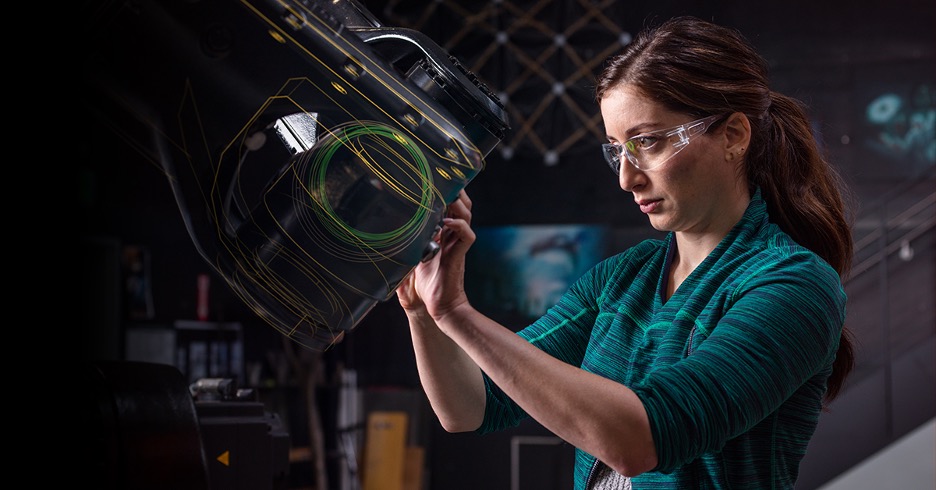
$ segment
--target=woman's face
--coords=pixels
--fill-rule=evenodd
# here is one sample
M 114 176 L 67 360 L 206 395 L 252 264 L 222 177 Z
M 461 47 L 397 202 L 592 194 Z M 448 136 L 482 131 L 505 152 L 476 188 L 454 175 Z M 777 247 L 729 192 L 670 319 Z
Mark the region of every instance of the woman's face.
M 633 194 L 635 202 L 648 217 L 652 226 L 657 230 L 691 233 L 724 233 L 739 220 L 738 209 L 743 213 L 747 203 L 738 200 L 748 198 L 742 179 L 743 173 L 739 171 L 740 158 L 727 159 L 723 125 L 719 124 L 707 133 L 695 136 L 685 148 L 660 166 L 647 170 L 640 170 L 623 158 L 619 179 L 621 188 Z M 637 135 L 681 125 L 697 118 L 688 115 L 669 111 L 630 86 L 622 85 L 607 92 L 599 104 L 609 142 L 619 145 Z M 658 144 L 672 144 L 661 140 Z

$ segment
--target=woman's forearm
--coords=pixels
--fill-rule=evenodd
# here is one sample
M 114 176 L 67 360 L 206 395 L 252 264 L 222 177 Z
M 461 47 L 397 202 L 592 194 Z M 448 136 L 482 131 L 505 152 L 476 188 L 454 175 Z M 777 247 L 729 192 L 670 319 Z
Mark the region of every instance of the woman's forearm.
M 442 335 L 446 332 L 465 348 L 458 351 L 470 356 L 481 369 L 522 408 L 542 425 L 563 439 L 599 458 L 621 474 L 631 476 L 650 470 L 656 465 L 656 453 L 646 412 L 635 393 L 623 385 L 570 365 L 543 352 L 513 332 L 483 315 L 466 303 L 437 318 L 435 331 Z
M 480 426 L 484 413 L 486 398 L 483 380 L 480 369 L 463 350 L 440 330 L 424 308 L 419 312 L 407 311 L 420 381 L 432 407 L 445 430 L 449 432 L 462 432 L 474 430 Z

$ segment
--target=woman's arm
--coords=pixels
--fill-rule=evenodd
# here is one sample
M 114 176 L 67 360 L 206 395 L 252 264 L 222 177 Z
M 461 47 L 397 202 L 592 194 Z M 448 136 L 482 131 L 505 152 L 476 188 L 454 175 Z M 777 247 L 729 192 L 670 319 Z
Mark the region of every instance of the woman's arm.
M 547 354 L 506 328 L 477 312 L 467 302 L 435 318 L 441 331 L 458 344 L 490 378 L 522 408 L 542 425 L 567 442 L 595 456 L 623 475 L 632 476 L 651 470 L 656 466 L 656 453 L 647 415 L 642 403 L 635 393 L 623 385 L 566 363 Z
M 420 382 L 434 411 L 447 432 L 462 432 L 476 430 L 480 425 L 484 414 L 486 399 L 484 383 L 480 368 L 458 345 L 438 329 L 417 289 L 417 284 L 432 282 L 434 275 L 439 274 L 439 261 L 421 262 L 397 289 L 397 297 L 408 318 Z M 471 201 L 463 190 L 456 201 L 449 206 L 447 213 L 449 217 L 457 217 L 466 223 L 471 221 Z M 436 237 L 442 248 L 448 246 L 449 250 L 442 251 L 437 255 L 451 254 L 452 241 L 445 232 Z
M 410 275 L 400 287 L 397 292 L 408 318 L 420 382 L 434 411 L 447 432 L 462 432 L 475 430 L 480 426 L 486 403 L 485 388 L 480 369 L 468 355 L 453 341 L 441 332 L 413 290 L 414 274 Z
M 470 227 L 470 202 L 464 194 L 451 207 L 440 238 L 440 251 L 432 260 L 420 264 L 398 292 L 409 317 L 421 380 L 433 406 L 447 430 L 479 427 L 484 414 L 485 394 L 481 370 L 522 408 L 541 424 L 561 438 L 599 458 L 620 473 L 635 476 L 656 466 L 656 455 L 647 415 L 639 398 L 625 386 L 566 363 L 542 351 L 521 337 L 478 312 L 469 303 L 463 287 L 465 255 L 476 237 Z

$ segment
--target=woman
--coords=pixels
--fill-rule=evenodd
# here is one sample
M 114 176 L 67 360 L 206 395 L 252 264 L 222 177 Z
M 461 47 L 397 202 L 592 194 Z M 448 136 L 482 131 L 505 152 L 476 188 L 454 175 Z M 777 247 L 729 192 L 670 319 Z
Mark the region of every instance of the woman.
M 603 148 L 606 159 L 653 227 L 668 232 L 662 240 L 647 240 L 602 262 L 577 281 L 543 317 L 516 334 L 473 309 L 463 289 L 465 254 L 476 237 L 470 228 L 471 202 L 464 192 L 451 206 L 440 237 L 441 251 L 432 261 L 421 264 L 398 289 L 398 297 L 409 319 L 420 378 L 432 406 L 446 430 L 487 432 L 512 426 L 528 415 L 576 448 L 575 489 L 660 488 L 792 488 L 824 403 L 835 398 L 853 364 L 852 348 L 844 324 L 846 299 L 842 285 L 852 254 L 851 235 L 838 176 L 821 155 L 803 108 L 794 100 L 769 90 L 766 63 L 739 33 L 695 18 L 677 18 L 640 34 L 622 53 L 610 60 L 598 81 L 596 93 L 609 141 Z

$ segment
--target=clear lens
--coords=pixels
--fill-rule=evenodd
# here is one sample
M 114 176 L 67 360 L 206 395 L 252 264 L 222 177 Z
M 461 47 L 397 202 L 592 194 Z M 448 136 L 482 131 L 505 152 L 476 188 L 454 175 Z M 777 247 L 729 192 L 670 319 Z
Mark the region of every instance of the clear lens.
M 616 175 L 620 175 L 620 166 L 622 154 L 622 146 L 617 144 L 606 143 L 602 145 L 603 154 L 606 161 Z
M 716 115 L 689 122 L 676 127 L 638 135 L 627 140 L 623 145 L 608 143 L 602 145 L 603 152 L 605 159 L 616 175 L 620 175 L 620 167 L 622 156 L 626 156 L 629 162 L 635 167 L 642 170 L 649 170 L 660 166 L 684 149 L 695 136 L 705 133 L 711 124 L 722 116 Z

